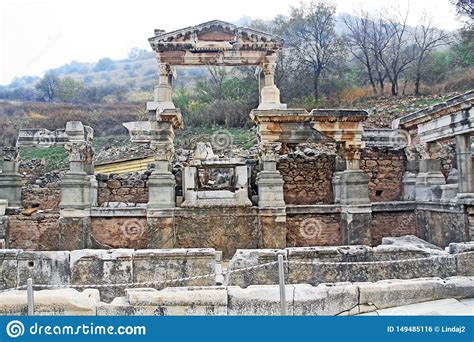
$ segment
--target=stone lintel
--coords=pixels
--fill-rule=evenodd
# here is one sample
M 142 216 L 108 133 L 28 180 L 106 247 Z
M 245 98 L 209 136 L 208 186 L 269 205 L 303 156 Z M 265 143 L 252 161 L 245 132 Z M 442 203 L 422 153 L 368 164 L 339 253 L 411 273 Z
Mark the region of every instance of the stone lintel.
M 61 209 L 60 212 L 60 216 L 66 218 L 79 218 L 90 217 L 91 215 L 91 210 L 89 209 L 72 209 L 68 208 L 66 209 Z
M 311 121 L 311 115 L 303 108 L 292 108 L 290 109 L 253 109 L 250 114 L 251 119 L 258 124 L 264 122 L 277 122 L 288 123 L 303 122 L 307 122 Z
M 153 141 L 160 142 L 168 142 L 172 143 L 174 138 L 174 133 L 173 128 L 171 123 L 167 121 L 139 121 L 135 122 L 129 122 L 123 123 L 123 126 L 128 129 L 131 138 L 131 142 L 142 143 L 148 143 Z

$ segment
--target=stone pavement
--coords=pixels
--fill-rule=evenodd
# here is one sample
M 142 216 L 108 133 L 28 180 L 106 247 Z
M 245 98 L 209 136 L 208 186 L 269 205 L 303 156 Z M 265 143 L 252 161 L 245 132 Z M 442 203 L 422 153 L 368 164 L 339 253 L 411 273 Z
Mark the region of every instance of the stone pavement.
M 450 299 L 445 299 L 425 302 L 378 310 L 371 312 L 358 315 L 360 316 L 434 316 L 458 316 L 467 315 L 474 316 L 474 298 L 466 299 L 460 299 L 448 298 Z

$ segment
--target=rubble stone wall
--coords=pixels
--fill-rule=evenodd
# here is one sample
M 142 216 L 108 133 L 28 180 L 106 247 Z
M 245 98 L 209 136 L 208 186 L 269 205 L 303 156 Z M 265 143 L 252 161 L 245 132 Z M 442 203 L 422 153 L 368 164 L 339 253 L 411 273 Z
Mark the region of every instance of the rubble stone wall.
M 281 158 L 277 167 L 281 173 L 284 181 L 284 198 L 286 204 L 302 205 L 309 204 L 328 204 L 334 202 L 334 197 L 332 189 L 332 177 L 335 170 L 335 155 L 322 154 L 312 157 L 302 155 L 290 156 Z
M 150 172 L 146 172 L 144 173 L 114 174 L 98 174 L 96 177 L 98 181 L 98 205 L 100 206 L 107 202 L 139 203 L 148 203 L 148 185 L 147 183 Z
M 45 168 L 44 161 L 40 160 L 33 160 L 31 161 L 21 161 L 19 168 L 19 172 L 23 177 L 23 185 L 21 194 L 24 208 L 36 208 L 50 212 L 59 212 L 60 192 L 60 179 L 64 171 L 57 171 L 45 172 Z
M 397 151 L 384 148 L 373 147 L 364 149 L 361 154 L 360 168 L 368 175 L 369 181 L 369 197 L 372 202 L 381 202 L 401 200 L 402 190 L 402 179 L 405 168 L 406 158 L 402 150 Z

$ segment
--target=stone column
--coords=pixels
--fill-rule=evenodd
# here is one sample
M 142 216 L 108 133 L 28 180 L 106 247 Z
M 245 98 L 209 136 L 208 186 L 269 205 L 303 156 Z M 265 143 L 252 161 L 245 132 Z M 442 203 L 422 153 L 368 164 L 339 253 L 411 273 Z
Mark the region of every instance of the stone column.
M 360 151 L 361 145 L 349 145 L 344 148 L 346 159 L 346 170 L 340 173 L 340 193 L 341 215 L 341 227 L 342 243 L 350 245 L 358 244 L 371 245 L 371 226 L 372 214 L 368 191 L 368 176 L 359 168 L 360 164 Z
M 68 122 L 66 126 L 66 131 L 69 141 L 64 145 L 67 152 L 70 166 L 68 170 L 61 180 L 61 196 L 60 207 L 61 211 L 60 224 L 60 237 L 59 246 L 61 250 L 71 250 L 89 248 L 91 244 L 90 239 L 90 211 L 91 205 L 95 202 L 92 196 L 96 192 L 91 186 L 96 177 L 87 174 L 93 170 L 92 163 L 93 152 L 92 139 L 93 130 L 89 127 L 84 127 L 81 122 Z
M 470 133 L 455 136 L 456 146 L 456 154 L 458 173 L 458 194 L 463 197 L 467 196 L 462 194 L 470 194 L 474 197 L 474 172 L 472 162 L 471 144 L 470 137 Z
M 283 186 L 284 182 L 280 172 L 276 169 L 277 161 L 277 152 L 281 147 L 281 143 L 259 143 L 261 170 L 257 176 L 258 196 L 259 218 L 259 225 L 261 232 L 262 239 L 261 244 L 262 248 L 286 248 L 286 206 L 284 201 Z
M 176 109 L 172 101 L 172 83 L 174 78 L 176 74 L 175 67 L 172 66 L 166 63 L 159 63 L 159 76 L 158 85 L 154 89 L 154 102 L 147 102 L 147 109 L 149 112 L 149 120 L 153 121 L 159 119 L 160 112 L 166 109 Z
M 346 164 L 345 160 L 340 160 L 340 158 L 336 159 L 335 167 L 335 171 L 333 175 L 332 182 L 333 191 L 334 197 L 334 201 L 335 205 L 340 203 L 341 193 L 341 176 L 342 172 L 346 170 Z
M 8 202 L 8 207 L 22 207 L 21 190 L 22 185 L 21 176 L 18 171 L 18 148 L 3 148 L 2 171 L 0 174 L 0 199 L 7 200 Z
M 151 143 L 156 155 L 156 166 L 148 181 L 149 193 L 149 198 L 147 210 L 148 244 L 148 248 L 174 248 L 174 227 L 176 200 L 175 195 L 175 187 L 176 185 L 175 178 L 171 171 L 172 161 L 174 158 L 174 146 L 172 142 L 172 136 L 170 141 L 163 142 L 153 141 Z
M 432 191 L 432 187 L 439 186 L 447 184 L 446 183 L 444 176 L 441 171 L 441 164 L 440 160 L 434 159 L 425 159 L 419 161 L 419 172 L 416 178 L 415 191 L 415 198 L 417 202 L 428 202 L 433 200 Z
M 264 86 L 261 91 L 261 102 L 258 108 L 262 110 L 269 109 L 285 109 L 286 105 L 280 103 L 280 91 L 276 86 L 274 80 L 275 72 L 276 68 L 277 54 L 273 54 L 265 57 L 267 59 L 263 62 L 262 67 L 264 74 L 265 78 L 264 82 Z
M 403 175 L 402 182 L 402 199 L 405 201 L 415 201 L 415 189 L 416 179 L 419 169 L 419 162 L 414 160 L 407 160 L 406 170 Z
M 149 185 L 149 194 L 148 209 L 174 208 L 176 206 L 175 195 L 175 178 L 171 171 L 171 163 L 174 157 L 174 150 L 173 143 L 169 142 L 152 142 L 152 148 L 154 149 L 156 156 L 156 166 L 148 181 Z

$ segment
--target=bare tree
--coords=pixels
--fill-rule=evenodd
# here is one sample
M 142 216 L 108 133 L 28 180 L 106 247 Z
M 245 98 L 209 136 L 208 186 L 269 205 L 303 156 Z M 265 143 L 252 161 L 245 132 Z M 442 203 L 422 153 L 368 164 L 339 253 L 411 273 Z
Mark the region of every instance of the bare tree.
M 391 92 L 395 97 L 399 92 L 398 82 L 404 72 L 416 58 L 415 50 L 415 46 L 412 39 L 409 35 L 407 22 L 409 11 L 408 9 L 403 14 L 399 11 L 396 15 L 392 15 L 385 18 L 380 18 L 372 23 L 372 48 L 377 59 L 383 67 L 387 76 L 391 83 Z
M 385 81 L 387 77 L 387 73 L 385 68 L 381 61 L 384 54 L 387 49 L 391 39 L 392 38 L 390 30 L 387 30 L 386 23 L 381 18 L 377 18 L 370 22 L 370 26 L 368 32 L 369 39 L 368 40 L 370 49 L 374 57 L 374 67 L 375 73 L 380 90 L 382 94 L 384 93 Z
M 415 28 L 414 37 L 414 41 L 416 49 L 415 72 L 415 95 L 420 95 L 420 85 L 422 77 L 422 68 L 428 55 L 435 49 L 440 46 L 448 44 L 449 35 L 444 31 L 436 28 L 432 26 L 432 16 L 430 16 L 425 13 L 421 18 L 421 23 Z
M 374 94 L 377 94 L 377 89 L 374 77 L 374 63 L 376 63 L 371 46 L 369 31 L 371 27 L 371 20 L 367 11 L 362 10 L 358 13 L 355 13 L 355 15 L 350 17 L 344 17 L 343 21 L 349 32 L 346 36 L 350 44 L 350 52 L 359 62 L 363 64 L 367 72 L 367 75 Z
M 340 62 L 343 56 L 344 44 L 341 38 L 336 35 L 335 30 L 335 6 L 329 2 L 323 1 L 312 1 L 308 4 L 303 4 L 298 8 L 292 8 L 292 12 L 284 36 L 287 45 L 291 50 L 312 74 L 313 86 L 313 95 L 317 101 L 320 97 L 320 90 L 319 88 L 322 75 L 333 63 Z

